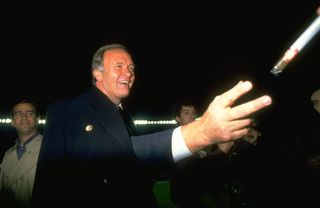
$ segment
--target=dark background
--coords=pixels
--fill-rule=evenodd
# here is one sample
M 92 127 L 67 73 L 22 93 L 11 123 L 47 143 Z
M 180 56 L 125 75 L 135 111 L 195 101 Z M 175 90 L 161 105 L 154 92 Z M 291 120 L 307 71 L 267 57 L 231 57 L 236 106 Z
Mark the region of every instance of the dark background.
M 14 101 L 26 97 L 31 97 L 38 103 L 42 114 L 51 102 L 81 93 L 91 85 L 90 62 L 93 54 L 97 48 L 106 43 L 119 42 L 128 46 L 131 51 L 137 67 L 137 79 L 131 96 L 127 99 L 132 114 L 138 118 L 145 116 L 166 116 L 172 104 L 180 96 L 188 95 L 193 97 L 203 109 L 214 96 L 228 89 L 240 80 L 249 79 L 255 84 L 255 90 L 251 95 L 255 97 L 260 94 L 268 93 L 275 98 L 274 106 L 285 101 L 292 105 L 308 101 L 311 91 L 318 87 L 319 83 L 316 74 L 319 67 L 319 35 L 313 39 L 279 77 L 272 75 L 270 70 L 284 52 L 311 22 L 316 16 L 317 1 L 301 1 L 292 2 L 278 1 L 220 3 L 222 2 L 170 4 L 157 2 L 143 5 L 82 4 L 68 5 L 55 3 L 44 5 L 27 3 L 2 7 L 8 14 L 2 13 L 1 51 L 2 85 L 1 91 L 2 99 L 0 103 L 1 114 L 7 113 Z
M 171 119 L 170 114 L 171 106 L 181 97 L 190 96 L 199 107 L 199 116 L 215 96 L 231 88 L 240 80 L 251 80 L 255 88 L 239 100 L 240 103 L 264 94 L 270 94 L 273 99 L 273 106 L 258 113 L 257 117 L 271 129 L 288 126 L 291 133 L 293 129 L 296 134 L 306 131 L 301 127 L 314 122 L 309 119 L 315 114 L 310 101 L 311 92 L 319 88 L 320 48 L 320 35 L 315 36 L 278 77 L 270 73 L 271 69 L 289 47 L 316 17 L 316 9 L 319 5 L 319 1 L 300 1 L 274 1 L 254 2 L 250 1 L 232 2 L 213 2 L 167 3 L 163 1 L 141 5 L 137 4 L 86 3 L 68 4 L 56 3 L 44 4 L 22 3 L 3 6 L 1 16 L 2 29 L 0 42 L 1 46 L 1 88 L 0 117 L 8 116 L 12 106 L 16 101 L 27 98 L 36 101 L 43 119 L 48 105 L 57 100 L 80 94 L 91 86 L 91 58 L 96 49 L 104 44 L 116 42 L 124 44 L 129 48 L 136 64 L 136 81 L 131 94 L 124 102 L 135 119 Z
M 269 72 L 286 50 L 299 36 L 316 17 L 316 8 L 320 5 L 318 1 L 266 1 L 204 2 L 196 1 L 175 3 L 151 2 L 142 5 L 123 3 L 113 6 L 110 2 L 85 4 L 81 3 L 72 4 L 52 3 L 43 4 L 21 3 L 1 6 L 1 54 L 0 61 L 1 73 L 0 80 L 1 86 L 0 117 L 7 117 L 14 102 L 25 98 L 32 99 L 37 103 L 43 118 L 47 107 L 52 102 L 82 93 L 91 86 L 90 62 L 93 54 L 97 48 L 107 43 L 119 42 L 129 47 L 136 64 L 136 81 L 130 97 L 124 101 L 135 119 L 170 119 L 171 105 L 181 97 L 188 96 L 194 99 L 198 105 L 201 113 L 215 96 L 229 89 L 241 80 L 253 81 L 254 89 L 238 101 L 240 103 L 267 93 L 273 98 L 273 105 L 254 115 L 258 120 L 264 136 L 258 143 L 261 149 L 256 163 L 267 165 L 264 173 L 258 172 L 254 176 L 266 179 L 258 174 L 263 174 L 277 181 L 278 175 L 274 172 L 286 169 L 292 158 L 297 156 L 319 128 L 319 119 L 310 101 L 311 92 L 320 87 L 319 71 L 320 67 L 320 34 L 310 41 L 306 46 L 278 77 Z M 168 128 L 164 126 L 160 128 L 148 129 L 146 132 Z M 8 143 L 1 146 L 4 150 Z M 284 176 L 288 171 L 280 172 Z M 9 137 L 2 136 L 3 141 Z

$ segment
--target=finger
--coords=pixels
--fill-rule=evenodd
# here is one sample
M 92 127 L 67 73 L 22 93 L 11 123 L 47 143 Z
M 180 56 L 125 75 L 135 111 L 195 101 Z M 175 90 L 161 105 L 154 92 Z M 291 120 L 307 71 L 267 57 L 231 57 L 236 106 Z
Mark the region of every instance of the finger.
M 244 81 L 241 81 L 231 89 L 219 96 L 219 99 L 223 107 L 229 107 L 241 96 L 247 92 L 252 89 L 252 83 L 248 81 L 242 82 Z
M 243 128 L 247 127 L 252 123 L 252 119 L 247 118 L 247 119 L 234 120 L 234 121 L 229 122 L 230 129 L 235 130 L 243 129 Z
M 249 132 L 249 128 L 242 128 L 244 129 L 237 130 L 232 133 L 232 137 L 231 140 L 234 140 L 242 138 Z
M 270 105 L 272 103 L 272 99 L 268 96 L 265 95 L 256 99 L 242 104 L 238 106 L 233 107 L 229 112 L 230 113 L 229 118 L 232 120 L 234 120 L 245 117 L 265 107 Z

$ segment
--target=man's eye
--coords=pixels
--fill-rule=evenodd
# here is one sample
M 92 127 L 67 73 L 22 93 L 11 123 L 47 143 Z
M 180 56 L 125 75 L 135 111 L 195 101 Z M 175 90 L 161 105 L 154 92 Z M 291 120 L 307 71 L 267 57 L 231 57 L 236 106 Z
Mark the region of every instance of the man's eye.
M 15 114 L 14 112 L 14 116 L 19 117 L 23 114 L 20 112 L 16 112 Z
M 128 67 L 129 71 L 134 72 L 134 66 L 130 66 Z

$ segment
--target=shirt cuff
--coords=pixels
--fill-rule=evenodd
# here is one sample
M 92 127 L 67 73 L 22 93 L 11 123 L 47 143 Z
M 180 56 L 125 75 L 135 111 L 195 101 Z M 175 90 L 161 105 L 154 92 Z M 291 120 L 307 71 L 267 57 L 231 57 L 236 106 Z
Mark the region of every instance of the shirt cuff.
M 175 163 L 182 159 L 192 155 L 192 153 L 188 148 L 184 140 L 181 130 L 181 126 L 175 128 L 172 135 L 172 155 Z

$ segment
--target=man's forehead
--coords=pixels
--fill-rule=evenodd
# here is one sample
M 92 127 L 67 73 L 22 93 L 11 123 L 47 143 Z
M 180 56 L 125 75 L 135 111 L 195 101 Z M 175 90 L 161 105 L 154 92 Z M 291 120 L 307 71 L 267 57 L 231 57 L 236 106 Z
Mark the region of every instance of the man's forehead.
M 181 109 L 185 110 L 189 109 L 193 109 L 192 110 L 196 108 L 192 105 L 182 105 Z
M 32 104 L 28 103 L 21 103 L 17 104 L 14 108 L 14 111 L 29 110 L 34 110 L 34 106 L 33 108 Z

